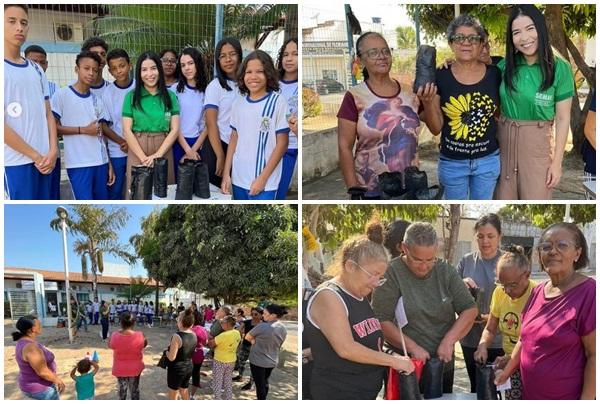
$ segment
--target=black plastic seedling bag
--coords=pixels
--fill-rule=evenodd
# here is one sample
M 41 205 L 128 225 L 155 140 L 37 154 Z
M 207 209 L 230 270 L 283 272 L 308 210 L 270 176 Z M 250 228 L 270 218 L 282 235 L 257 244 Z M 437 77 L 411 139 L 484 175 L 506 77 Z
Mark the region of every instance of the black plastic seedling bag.
M 419 386 L 419 382 L 417 380 L 416 372 L 412 372 L 411 374 L 407 375 L 400 373 L 399 377 L 400 391 L 400 400 L 422 400 L 423 398 L 420 392 Z
M 402 173 L 398 172 L 384 172 L 378 175 L 379 184 L 379 188 L 381 195 L 382 199 L 394 199 L 406 193 L 406 190 L 403 185 L 403 177 Z
M 431 358 L 425 363 L 421 379 L 422 390 L 425 399 L 430 399 L 442 397 L 443 393 L 443 381 L 444 363 L 438 358 Z
M 425 171 L 421 171 L 416 167 L 410 166 L 405 169 L 404 173 L 404 177 L 405 185 L 406 190 L 416 194 L 417 191 L 422 190 L 428 190 L 428 184 L 427 175 Z
M 195 160 L 186 159 L 178 164 L 178 173 L 176 193 L 176 200 L 192 200 L 194 180 Z
M 208 166 L 201 161 L 196 161 L 194 171 L 194 176 L 193 191 L 194 195 L 200 198 L 206 199 L 210 198 L 210 192 L 209 175 Z
M 156 158 L 154 161 L 154 167 L 153 184 L 154 194 L 161 198 L 165 198 L 167 195 L 168 166 L 168 160 L 164 158 Z
M 365 196 L 367 189 L 363 187 L 357 187 L 350 187 L 347 192 L 350 196 L 351 201 L 352 200 L 362 200 Z
M 413 88 L 414 93 L 417 93 L 419 87 L 425 86 L 428 83 L 435 83 L 436 59 L 436 50 L 434 47 L 427 45 L 420 45 L 416 57 L 416 73 Z
M 476 388 L 477 400 L 496 400 L 498 399 L 496 386 L 494 382 L 494 378 L 495 376 L 493 367 L 490 365 L 480 364 L 478 363 L 476 367 Z
M 132 176 L 130 189 L 131 195 L 131 200 L 149 200 L 152 198 L 153 168 L 145 166 L 132 166 Z

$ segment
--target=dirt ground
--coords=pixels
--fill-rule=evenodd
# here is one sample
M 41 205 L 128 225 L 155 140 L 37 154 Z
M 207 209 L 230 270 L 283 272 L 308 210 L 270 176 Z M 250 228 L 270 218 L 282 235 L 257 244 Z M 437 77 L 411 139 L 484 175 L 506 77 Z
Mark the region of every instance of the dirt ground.
M 98 352 L 100 359 L 100 372 L 95 376 L 96 388 L 96 399 L 117 400 L 117 379 L 111 374 L 112 352 L 100 338 L 100 325 L 89 326 L 88 333 L 80 330 L 73 344 L 69 344 L 66 328 L 44 328 L 38 340 L 55 354 L 59 375 L 66 384 L 65 390 L 61 396 L 62 399 L 75 399 L 74 381 L 68 376 L 77 361 L 85 356 L 86 352 Z M 167 399 L 166 370 L 155 366 L 159 359 L 163 349 L 167 347 L 173 329 L 165 326 L 151 328 L 139 327 L 149 341 L 144 354 L 145 369 L 140 380 L 141 399 Z M 270 379 L 269 399 L 294 400 L 298 398 L 298 328 L 296 322 L 285 322 L 288 334 L 281 351 L 284 360 L 273 372 Z M 11 334 L 14 330 L 11 320 L 4 320 L 4 399 L 15 400 L 25 398 L 18 388 L 18 367 L 15 360 L 15 344 L 12 340 Z M 201 370 L 208 375 L 201 377 L 201 389 L 196 399 L 212 399 L 212 363 L 206 359 Z M 250 373 L 249 364 L 246 369 L 244 380 L 240 382 L 233 382 L 233 399 L 247 400 L 256 398 L 255 391 L 244 391 L 240 389 L 247 381 Z M 110 331 L 117 330 L 111 326 Z

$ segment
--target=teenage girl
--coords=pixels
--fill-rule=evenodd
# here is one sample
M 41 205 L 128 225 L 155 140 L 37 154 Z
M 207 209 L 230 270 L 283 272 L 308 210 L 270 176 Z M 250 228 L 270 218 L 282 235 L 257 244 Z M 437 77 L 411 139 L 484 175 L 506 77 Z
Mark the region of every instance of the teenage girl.
M 227 156 L 223 173 L 222 192 L 229 193 L 232 187 L 233 199 L 240 200 L 256 199 L 267 200 L 275 200 L 281 176 L 281 160 L 288 147 L 288 136 L 290 129 L 287 119 L 288 107 L 287 102 L 279 92 L 278 75 L 270 56 L 262 50 L 256 50 L 246 57 L 239 71 L 238 86 L 243 97 L 238 97 L 233 104 L 231 120 L 231 138 L 227 152 Z
M 177 85 L 178 81 L 177 61 L 178 57 L 176 51 L 172 49 L 163 49 L 159 54 L 162 66 L 165 76 L 165 83 L 167 87 Z
M 128 93 L 125 98 L 122 112 L 123 120 L 123 132 L 128 145 L 127 174 L 127 197 L 130 198 L 130 190 L 132 166 L 153 166 L 154 159 L 165 157 L 168 161 L 168 184 L 174 184 L 174 170 L 172 151 L 172 146 L 178 135 L 180 123 L 179 115 L 180 111 L 176 95 L 167 89 L 159 56 L 153 52 L 144 52 L 139 57 L 136 64 L 135 89 Z
M 200 159 L 199 151 L 206 137 L 204 126 L 203 108 L 204 104 L 204 92 L 206 89 L 207 81 L 203 59 L 199 51 L 194 48 L 189 47 L 184 49 L 180 55 L 177 71 L 180 78 L 175 90 L 180 106 L 180 131 L 178 137 L 178 141 L 174 144 L 173 152 L 175 167 L 176 175 L 178 164 L 183 158 L 196 160 Z
M 208 133 L 209 144 L 201 149 L 201 157 L 209 167 L 210 182 L 217 186 L 221 187 L 221 179 L 231 133 L 230 122 L 232 106 L 235 98 L 239 95 L 236 75 L 242 60 L 242 49 L 239 41 L 234 38 L 225 38 L 218 42 L 215 51 L 216 76 L 207 86 L 205 94 L 205 120 Z
M 290 128 L 290 132 L 288 149 L 283 158 L 282 163 L 282 173 L 280 182 L 278 188 L 276 199 L 280 200 L 285 199 L 293 175 L 298 153 L 298 51 L 297 38 L 289 38 L 282 46 L 278 55 L 277 68 L 279 72 L 281 93 L 287 101 L 289 110 L 288 115 L 288 121 Z

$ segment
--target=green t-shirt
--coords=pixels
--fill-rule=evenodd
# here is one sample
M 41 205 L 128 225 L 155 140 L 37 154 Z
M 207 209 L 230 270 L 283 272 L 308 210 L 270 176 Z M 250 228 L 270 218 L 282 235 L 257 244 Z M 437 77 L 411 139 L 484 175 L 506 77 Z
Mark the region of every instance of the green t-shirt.
M 141 90 L 141 104 L 143 111 L 133 106 L 133 96 L 135 89 L 126 94 L 123 105 L 122 116 L 134 119 L 133 120 L 132 130 L 134 133 L 139 132 L 165 133 L 170 131 L 170 120 L 173 115 L 179 115 L 180 111 L 180 107 L 177 97 L 172 91 L 168 90 L 169 98 L 170 96 L 172 106 L 170 110 L 166 110 L 159 93 L 153 95 L 148 92 L 144 86 Z
M 395 321 L 395 310 L 398 300 L 402 295 L 408 324 L 401 330 L 409 337 L 428 352 L 432 357 L 436 356 L 437 348 L 445 335 L 456 321 L 456 314 L 461 314 L 464 310 L 476 307 L 475 302 L 470 293 L 455 269 L 445 261 L 438 259 L 433 268 L 426 278 L 416 278 L 403 261 L 401 256 L 391 261 L 385 276 L 389 280 L 373 292 L 372 304 L 375 315 L 380 321 Z
M 555 56 L 555 74 L 552 86 L 544 91 L 539 91 L 542 80 L 542 76 L 539 63 L 528 65 L 522 55 L 517 55 L 516 60 L 516 73 L 514 79 L 515 91 L 509 91 L 504 79 L 500 86 L 501 114 L 513 120 L 553 120 L 556 112 L 556 103 L 572 97 L 574 93 L 574 80 L 570 64 L 563 59 Z M 501 60 L 498 65 L 504 78 L 505 60 Z
M 90 371 L 89 373 L 82 375 L 76 376 L 75 386 L 77 395 L 77 400 L 82 400 L 93 399 L 95 394 L 94 374 Z

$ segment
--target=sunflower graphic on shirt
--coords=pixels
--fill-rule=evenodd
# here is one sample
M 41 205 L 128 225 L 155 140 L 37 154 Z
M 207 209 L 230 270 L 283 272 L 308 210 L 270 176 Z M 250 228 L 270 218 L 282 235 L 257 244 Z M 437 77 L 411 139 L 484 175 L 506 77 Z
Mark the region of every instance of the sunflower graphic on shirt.
M 485 135 L 496 108 L 493 101 L 488 95 L 475 92 L 455 97 L 451 96 L 441 109 L 449 119 L 449 126 L 451 130 L 451 135 L 456 140 L 475 141 Z

